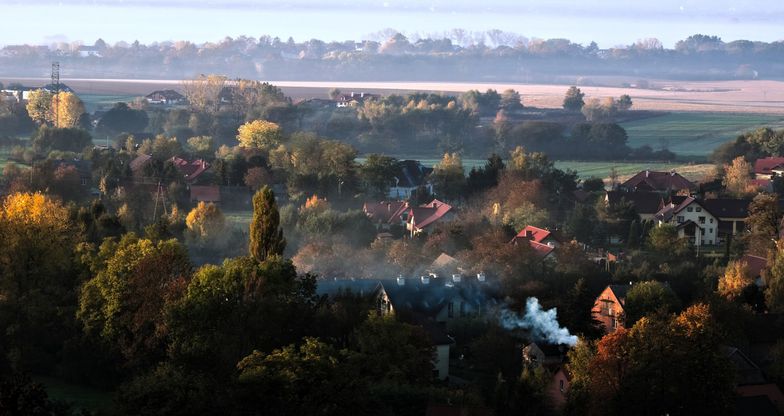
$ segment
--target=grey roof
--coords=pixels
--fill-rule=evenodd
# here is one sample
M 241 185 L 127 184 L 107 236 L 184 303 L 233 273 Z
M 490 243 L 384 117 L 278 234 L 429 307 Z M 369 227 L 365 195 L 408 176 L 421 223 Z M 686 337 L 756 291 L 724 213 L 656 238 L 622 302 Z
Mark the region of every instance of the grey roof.
M 612 191 L 607 191 L 607 200 L 610 205 L 614 205 L 618 203 L 622 200 L 626 200 L 632 204 L 638 214 L 656 214 L 659 210 L 663 202 L 662 196 L 658 193 L 654 192 L 634 192 Z
M 403 160 L 399 162 L 397 171 L 394 175 L 398 180 L 397 187 L 415 188 L 425 184 L 427 178 L 433 169 L 423 166 L 419 161 L 413 160 Z

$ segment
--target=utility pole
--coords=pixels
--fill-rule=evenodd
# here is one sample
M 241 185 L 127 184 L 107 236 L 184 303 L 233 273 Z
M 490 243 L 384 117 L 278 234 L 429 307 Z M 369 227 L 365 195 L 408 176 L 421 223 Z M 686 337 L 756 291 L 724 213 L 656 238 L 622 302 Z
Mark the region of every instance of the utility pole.
M 54 123 L 56 128 L 59 128 L 59 103 L 60 81 L 60 66 L 59 61 L 53 61 L 51 68 L 51 84 L 53 89 L 52 93 L 54 94 Z

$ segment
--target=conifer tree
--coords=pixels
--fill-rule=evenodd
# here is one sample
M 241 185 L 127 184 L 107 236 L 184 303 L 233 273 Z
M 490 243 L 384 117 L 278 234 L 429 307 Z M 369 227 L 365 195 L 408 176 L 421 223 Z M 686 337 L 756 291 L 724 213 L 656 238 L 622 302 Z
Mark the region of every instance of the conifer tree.
M 251 256 L 259 262 L 262 262 L 270 257 L 282 255 L 286 245 L 282 230 L 279 225 L 280 221 L 279 213 L 272 188 L 265 186 L 253 196 L 253 217 L 250 224 L 250 238 L 249 249 Z

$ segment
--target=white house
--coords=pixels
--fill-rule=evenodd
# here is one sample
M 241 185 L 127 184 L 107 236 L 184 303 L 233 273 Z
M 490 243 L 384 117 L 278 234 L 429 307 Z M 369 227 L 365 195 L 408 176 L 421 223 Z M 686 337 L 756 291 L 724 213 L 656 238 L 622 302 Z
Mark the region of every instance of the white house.
M 718 242 L 718 230 L 719 222 L 716 216 L 707 210 L 699 201 L 692 197 L 686 197 L 680 203 L 672 202 L 665 205 L 655 216 L 655 220 L 658 226 L 669 224 L 675 226 L 678 231 L 679 238 L 688 238 L 690 243 L 696 246 L 707 245 L 716 245 Z

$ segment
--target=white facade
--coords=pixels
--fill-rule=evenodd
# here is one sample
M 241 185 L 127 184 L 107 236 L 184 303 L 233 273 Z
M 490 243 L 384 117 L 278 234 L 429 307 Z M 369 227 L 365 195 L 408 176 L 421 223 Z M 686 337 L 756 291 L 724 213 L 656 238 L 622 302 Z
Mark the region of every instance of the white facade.
M 682 238 L 689 238 L 690 242 L 695 246 L 706 245 L 716 245 L 718 241 L 718 228 L 719 220 L 706 210 L 695 200 L 691 202 L 672 214 L 674 215 L 667 221 L 659 220 L 659 226 L 666 223 L 678 227 L 679 235 Z M 692 236 L 688 230 L 690 221 L 697 225 Z

